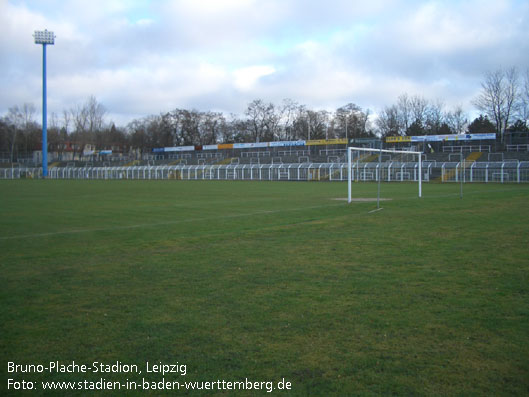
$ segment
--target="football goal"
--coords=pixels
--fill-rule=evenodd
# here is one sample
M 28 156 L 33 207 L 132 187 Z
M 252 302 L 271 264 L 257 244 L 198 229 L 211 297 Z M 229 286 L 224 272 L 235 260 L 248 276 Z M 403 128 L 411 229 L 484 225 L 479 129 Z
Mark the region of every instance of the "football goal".
M 380 208 L 380 187 L 381 181 L 393 182 L 402 181 L 418 182 L 418 197 L 422 197 L 422 169 L 421 152 L 385 149 L 380 149 L 353 147 L 349 147 L 347 151 L 348 169 L 348 203 L 353 202 L 352 191 L 353 182 L 370 181 L 378 183 L 377 202 L 377 208 Z

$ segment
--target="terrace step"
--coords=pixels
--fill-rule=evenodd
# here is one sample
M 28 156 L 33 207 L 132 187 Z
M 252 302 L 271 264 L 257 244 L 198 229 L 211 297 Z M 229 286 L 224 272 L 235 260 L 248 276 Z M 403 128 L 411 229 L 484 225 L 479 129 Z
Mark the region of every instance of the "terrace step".
M 471 152 L 465 159 L 465 164 L 464 168 L 468 168 L 469 167 L 479 159 L 483 154 L 483 152 Z M 443 182 L 447 181 L 451 179 L 455 176 L 456 172 L 456 169 L 450 169 L 449 171 L 444 173 L 444 180 L 442 175 L 435 179 L 436 182 Z

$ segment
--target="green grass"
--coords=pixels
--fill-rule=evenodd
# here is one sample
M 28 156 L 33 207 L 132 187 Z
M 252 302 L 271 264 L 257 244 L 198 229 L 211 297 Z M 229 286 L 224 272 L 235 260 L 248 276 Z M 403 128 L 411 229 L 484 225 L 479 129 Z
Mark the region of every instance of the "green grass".
M 459 184 L 425 184 L 423 199 L 417 199 L 417 184 L 383 184 L 384 210 L 370 213 L 377 203 L 353 203 L 330 199 L 347 196 L 345 183 L 129 181 L 19 181 L 0 181 L 0 346 L 3 395 L 93 395 L 93 392 L 56 392 L 7 390 L 7 378 L 34 381 L 85 380 L 160 380 L 158 374 L 8 374 L 7 361 L 25 364 L 117 362 L 136 364 L 143 370 L 146 361 L 186 364 L 187 375 L 165 374 L 166 380 L 193 381 L 279 381 L 283 378 L 292 383 L 292 390 L 270 394 L 301 396 L 408 395 L 442 396 L 523 395 L 529 394 L 529 185 L 465 184 L 465 197 L 459 199 Z M 181 391 L 166 395 L 269 395 L 266 391 Z M 376 197 L 376 184 L 354 184 L 354 197 Z M 159 395 L 165 392 L 121 391 L 121 395 Z M 107 390 L 100 395 L 115 395 Z

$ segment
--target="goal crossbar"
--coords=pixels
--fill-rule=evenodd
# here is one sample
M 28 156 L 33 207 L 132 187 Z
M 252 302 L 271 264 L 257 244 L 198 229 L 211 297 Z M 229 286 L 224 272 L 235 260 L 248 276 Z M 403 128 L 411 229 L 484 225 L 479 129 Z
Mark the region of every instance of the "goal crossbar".
M 382 149 L 365 148 L 355 147 L 348 147 L 347 151 L 348 161 L 348 203 L 352 203 L 352 151 L 368 152 L 375 153 L 379 153 L 379 161 L 381 153 L 406 154 L 417 155 L 418 159 L 418 198 L 422 197 L 422 152 L 414 151 L 410 151 Z M 379 175 L 379 184 L 381 179 Z

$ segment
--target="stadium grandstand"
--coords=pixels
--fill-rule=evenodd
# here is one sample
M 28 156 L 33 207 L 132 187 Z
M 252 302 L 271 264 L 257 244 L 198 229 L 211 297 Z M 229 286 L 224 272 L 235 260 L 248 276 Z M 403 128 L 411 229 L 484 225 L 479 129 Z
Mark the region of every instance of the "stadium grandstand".
M 498 143 L 495 134 L 463 134 L 457 135 L 402 136 L 379 139 L 353 139 L 305 140 L 224 144 L 155 148 L 146 154 L 136 151 L 128 152 L 118 147 L 98 151 L 89 145 L 80 150 L 76 159 L 68 155 L 68 150 L 62 153 L 52 152 L 48 153 L 49 165 L 49 178 L 104 179 L 231 179 L 254 180 L 310 180 L 343 181 L 347 179 L 347 146 L 353 146 L 377 149 L 385 147 L 405 151 L 421 151 L 424 174 L 421 180 L 447 182 L 464 178 L 466 182 L 529 182 L 529 144 L 523 140 L 527 135 L 508 140 L 508 144 Z M 418 180 L 418 165 L 405 156 L 385 154 L 380 160 L 377 156 L 364 156 L 353 161 L 353 171 L 357 176 L 356 180 L 368 181 L 382 178 L 386 181 L 397 181 Z M 41 153 L 35 150 L 31 155 L 13 162 L 3 157 L 0 166 L 0 178 L 11 179 L 28 177 L 39 178 L 43 174 L 40 167 Z

